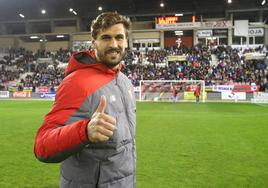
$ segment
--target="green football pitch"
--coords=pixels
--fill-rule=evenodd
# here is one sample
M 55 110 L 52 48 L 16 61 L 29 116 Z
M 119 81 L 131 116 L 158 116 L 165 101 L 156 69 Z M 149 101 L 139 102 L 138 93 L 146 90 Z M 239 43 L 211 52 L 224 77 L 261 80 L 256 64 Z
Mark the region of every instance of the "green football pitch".
M 262 105 L 235 103 L 150 103 L 137 103 L 137 130 L 136 134 L 137 148 L 137 188 L 232 188 L 245 187 L 264 188 L 268 187 L 268 105 Z M 52 101 L 14 101 L 0 100 L 0 188 L 58 188 L 59 170 L 59 164 L 45 164 L 36 160 L 33 153 L 33 145 L 35 134 L 42 121 L 44 116 L 49 111 Z

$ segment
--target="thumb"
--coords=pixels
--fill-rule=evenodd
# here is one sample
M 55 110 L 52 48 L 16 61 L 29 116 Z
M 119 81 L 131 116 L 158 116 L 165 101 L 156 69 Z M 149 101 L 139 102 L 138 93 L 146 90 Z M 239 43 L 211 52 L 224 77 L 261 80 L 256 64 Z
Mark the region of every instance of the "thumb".
M 97 109 L 96 112 L 103 113 L 106 107 L 107 103 L 106 100 L 107 102 L 106 97 L 107 96 L 102 95 L 100 99 L 100 101 Z

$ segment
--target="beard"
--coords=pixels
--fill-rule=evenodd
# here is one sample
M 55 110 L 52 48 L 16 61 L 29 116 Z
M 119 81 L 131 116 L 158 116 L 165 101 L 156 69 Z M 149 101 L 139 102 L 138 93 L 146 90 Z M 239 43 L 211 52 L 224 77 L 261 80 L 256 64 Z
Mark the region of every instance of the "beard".
M 104 64 L 109 67 L 114 67 L 118 65 L 123 58 L 125 54 L 125 50 L 124 50 L 121 48 L 110 48 L 106 50 L 101 50 L 97 48 L 96 49 L 96 54 L 100 61 Z

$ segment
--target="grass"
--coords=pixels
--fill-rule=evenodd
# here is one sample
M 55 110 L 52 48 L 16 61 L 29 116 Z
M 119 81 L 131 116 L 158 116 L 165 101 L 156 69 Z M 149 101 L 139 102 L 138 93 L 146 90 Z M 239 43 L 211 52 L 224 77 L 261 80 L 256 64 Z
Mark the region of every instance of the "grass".
M 136 134 L 137 146 L 137 188 L 193 188 L 209 188 L 223 188 L 252 187 L 261 188 L 268 187 L 268 115 L 268 106 L 260 106 L 252 104 L 212 103 L 199 104 L 193 103 L 137 103 L 137 130 Z M 45 115 L 52 105 L 52 101 L 10 101 L 0 100 L 0 187 L 7 188 L 32 188 L 58 188 L 59 172 L 59 164 L 42 164 L 34 158 L 33 145 L 35 134 Z
M 203 188 L 212 187 L 268 187 L 268 141 L 267 137 L 268 131 L 268 124 L 267 120 L 268 108 L 249 104 L 217 104 L 213 103 L 199 104 L 192 103 L 166 104 L 155 104 L 141 103 L 138 107 L 137 129 L 138 161 L 137 177 L 138 187 L 205 187 Z
M 59 177 L 58 172 L 58 165 L 40 163 L 35 158 L 33 152 L 33 146 L 35 134 L 42 121 L 43 117 L 48 111 L 52 103 L 51 101 L 0 101 L 0 146 L 1 150 L 0 155 L 0 187 L 3 188 L 15 187 L 22 188 L 34 188 L 38 187 L 47 188 L 54 188 L 58 187 L 58 181 Z

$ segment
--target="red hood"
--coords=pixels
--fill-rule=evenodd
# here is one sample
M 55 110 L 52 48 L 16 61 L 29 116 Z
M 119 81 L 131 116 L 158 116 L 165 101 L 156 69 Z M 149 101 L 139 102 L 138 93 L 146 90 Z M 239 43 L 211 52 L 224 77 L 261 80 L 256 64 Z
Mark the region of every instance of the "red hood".
M 120 63 L 117 70 L 116 70 L 103 64 L 103 63 L 97 61 L 96 58 L 94 50 L 84 50 L 86 51 L 81 51 L 74 54 L 70 57 L 68 65 L 65 71 L 65 76 L 66 76 L 75 71 L 79 69 L 82 69 L 90 67 L 93 68 L 100 70 L 109 74 L 114 74 L 117 72 L 119 72 L 122 67 Z M 83 56 L 85 58 L 80 58 Z

